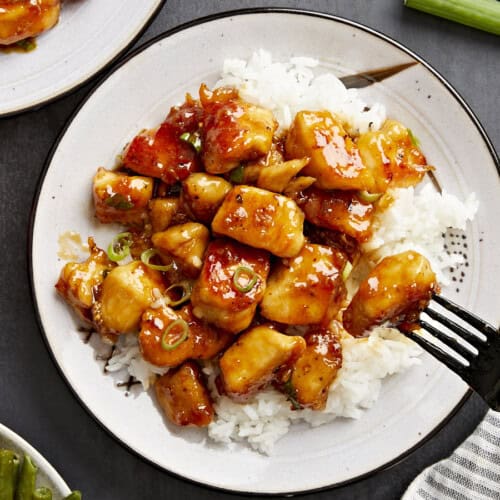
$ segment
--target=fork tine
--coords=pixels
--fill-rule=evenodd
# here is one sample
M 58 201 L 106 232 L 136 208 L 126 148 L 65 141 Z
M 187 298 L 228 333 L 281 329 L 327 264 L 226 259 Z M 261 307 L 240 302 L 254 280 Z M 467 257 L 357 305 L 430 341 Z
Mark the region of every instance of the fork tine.
M 414 332 L 409 330 L 410 331 L 403 331 L 404 334 L 419 345 L 426 351 L 432 355 L 460 376 L 464 377 L 466 373 L 464 365 L 450 355 L 445 352 L 439 347 L 430 342 L 426 339 Z
M 470 344 L 479 350 L 482 346 L 483 348 L 485 343 L 481 338 L 476 335 L 455 322 L 449 318 L 433 310 L 428 307 L 424 311 L 428 316 L 437 321 L 448 328 L 456 333 Z
M 453 302 L 437 294 L 433 294 L 432 299 L 443 307 L 471 325 L 486 336 L 488 340 L 494 339 L 498 334 L 497 330 L 491 325 L 477 316 L 465 310 L 460 306 Z
M 475 353 L 468 349 L 454 338 L 439 330 L 423 320 L 418 320 L 418 324 L 432 335 L 459 354 L 468 361 L 470 362 L 475 355 Z

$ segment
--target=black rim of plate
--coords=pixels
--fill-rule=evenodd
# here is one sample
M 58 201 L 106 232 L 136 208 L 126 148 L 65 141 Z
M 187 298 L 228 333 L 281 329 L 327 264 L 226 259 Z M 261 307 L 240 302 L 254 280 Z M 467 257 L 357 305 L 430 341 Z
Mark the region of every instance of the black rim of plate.
M 70 88 L 56 95 L 25 106 L 15 110 L 2 113 L 0 111 L 0 119 L 9 118 L 26 113 L 38 110 L 62 98 L 70 95 L 78 90 L 89 82 L 103 74 L 115 64 L 118 62 L 122 55 L 128 51 L 146 31 L 155 19 L 165 4 L 167 0 L 159 0 L 159 3 L 135 36 L 108 61 L 104 61 L 100 67 L 84 78 L 76 83 Z M 96 89 L 92 88 L 90 94 Z
M 63 127 L 48 154 L 38 181 L 34 200 L 31 208 L 28 232 L 28 267 L 31 296 L 36 314 L 37 321 L 47 349 L 54 363 L 68 387 L 81 405 L 100 426 L 125 448 L 144 461 L 173 476 L 210 489 L 250 496 L 294 496 L 341 487 L 363 480 L 397 464 L 406 458 L 436 435 L 454 416 L 473 393 L 470 388 L 453 409 L 433 430 L 414 445 L 393 459 L 365 473 L 344 481 L 312 489 L 281 493 L 258 493 L 214 486 L 178 474 L 145 457 L 122 440 L 98 418 L 78 395 L 63 372 L 48 341 L 41 319 L 34 288 L 33 261 L 33 230 L 40 193 L 47 172 L 53 157 L 66 132 L 81 109 L 106 80 L 115 72 L 137 55 L 156 43 L 181 31 L 220 19 L 238 16 L 272 13 L 277 14 L 289 14 L 315 17 L 345 24 L 375 36 L 398 48 L 421 64 L 437 78 L 460 104 L 478 130 L 488 149 L 500 176 L 500 161 L 491 141 L 474 113 L 461 96 L 443 76 L 423 59 L 411 50 L 384 34 L 357 22 L 329 14 L 308 10 L 270 7 L 233 10 L 207 16 L 182 24 L 155 37 L 142 45 L 119 61 L 105 76 L 100 79 L 78 105 Z

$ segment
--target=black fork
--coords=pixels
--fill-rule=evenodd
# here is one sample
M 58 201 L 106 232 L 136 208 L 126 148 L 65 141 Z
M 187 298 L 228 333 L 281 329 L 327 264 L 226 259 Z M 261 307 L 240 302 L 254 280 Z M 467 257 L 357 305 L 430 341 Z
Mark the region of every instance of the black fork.
M 500 330 L 454 303 L 438 295 L 433 295 L 433 300 L 467 324 L 467 327 L 461 325 L 444 315 L 431 308 L 432 303 L 423 311 L 431 318 L 446 328 L 437 328 L 423 319 L 417 321 L 421 328 L 436 338 L 463 358 L 465 363 L 458 359 L 435 344 L 414 331 L 402 331 L 405 335 L 414 341 L 457 374 L 476 392 L 481 396 L 492 409 L 500 412 Z M 467 343 L 460 342 L 449 332 L 453 332 Z

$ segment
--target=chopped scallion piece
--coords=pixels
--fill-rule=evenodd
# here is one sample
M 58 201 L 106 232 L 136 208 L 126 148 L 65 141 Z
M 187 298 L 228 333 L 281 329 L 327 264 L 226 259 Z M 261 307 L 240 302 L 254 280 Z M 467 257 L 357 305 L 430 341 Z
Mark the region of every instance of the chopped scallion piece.
M 116 193 L 111 196 L 105 200 L 105 204 L 119 210 L 129 210 L 134 207 L 134 203 L 128 199 L 123 195 L 119 193 Z
M 26 38 L 15 43 L 15 46 L 25 52 L 29 52 L 33 50 L 37 47 L 36 40 L 35 38 Z
M 198 154 L 199 153 L 200 153 L 202 147 L 202 143 L 200 134 L 198 132 L 188 133 L 190 132 L 186 132 L 180 135 L 180 139 L 191 144 Z
M 238 266 L 233 276 L 233 285 L 239 292 L 246 293 L 253 289 L 259 277 L 257 273 L 250 268 L 245 266 Z
M 130 253 L 130 247 L 133 243 L 132 238 L 132 234 L 129 232 L 123 232 L 116 235 L 111 242 L 108 247 L 107 252 L 109 259 L 115 262 L 120 261 L 127 257 Z
M 161 340 L 161 346 L 163 350 L 170 351 L 176 349 L 181 344 L 188 338 L 189 333 L 189 329 L 188 325 L 185 320 L 181 319 L 177 319 L 168 325 L 163 334 Z M 173 341 L 168 337 L 173 334 Z M 177 333 L 173 330 L 181 330 L 177 332 Z
M 408 7 L 412 8 L 450 20 L 495 34 L 500 36 L 500 2 L 492 0 L 405 0 L 404 4 Z
M 303 408 L 297 400 L 296 394 L 296 390 L 293 385 L 292 383 L 291 376 L 284 385 L 284 390 L 288 400 L 292 405 L 293 410 L 300 410 Z
M 408 128 L 408 134 L 412 143 L 415 147 L 419 147 L 420 146 L 420 142 L 417 137 L 413 134 L 412 130 Z
M 145 265 L 151 269 L 161 271 L 167 271 L 173 266 L 169 265 L 159 265 L 151 263 L 150 264 L 151 257 L 152 259 L 155 255 L 159 255 L 158 251 L 154 248 L 150 248 L 150 249 L 143 251 L 141 255 L 141 260 Z
M 182 296 L 177 300 L 172 301 L 172 300 L 169 301 L 169 305 L 174 307 L 184 303 L 190 299 L 192 290 L 192 284 L 189 280 L 185 280 L 178 283 L 175 283 L 168 287 L 166 291 L 167 296 L 170 291 L 174 291 L 180 288 L 182 291 Z
M 358 193 L 358 197 L 362 202 L 367 203 L 373 203 L 379 199 L 382 196 L 381 193 L 370 193 L 367 191 L 359 191 Z
M 353 267 L 350 261 L 346 261 L 346 262 L 342 270 L 342 277 L 343 281 L 346 281 L 349 276 L 351 272 Z
M 242 183 L 244 179 L 244 169 L 243 165 L 239 165 L 239 166 L 232 170 L 230 174 L 230 180 L 234 183 Z

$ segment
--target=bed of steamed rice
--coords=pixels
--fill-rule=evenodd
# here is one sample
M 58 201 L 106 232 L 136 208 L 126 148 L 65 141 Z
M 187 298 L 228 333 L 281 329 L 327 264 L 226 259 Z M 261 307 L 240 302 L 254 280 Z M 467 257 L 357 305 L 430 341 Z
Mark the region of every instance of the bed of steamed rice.
M 329 422 L 338 417 L 357 418 L 378 399 L 382 378 L 405 370 L 419 362 L 420 348 L 393 329 L 380 327 L 373 330 L 369 338 L 355 339 L 347 336 L 342 340 L 343 364 L 336 379 L 330 388 L 326 408 L 321 411 L 304 410 L 293 411 L 284 395 L 272 389 L 262 391 L 246 404 L 242 405 L 218 394 L 215 385 L 216 367 L 208 363 L 204 367 L 215 402 L 216 416 L 207 431 L 213 440 L 228 444 L 234 441 L 247 441 L 254 449 L 264 453 L 271 453 L 275 442 L 288 432 L 290 426 L 294 421 L 303 420 L 315 426 Z M 350 132 L 355 134 L 378 129 L 386 118 L 384 107 L 375 103 L 365 104 L 354 89 L 347 89 L 333 74 L 323 74 L 316 77 L 313 70 L 319 63 L 311 58 L 295 58 L 287 63 L 273 63 L 270 53 L 260 50 L 247 61 L 235 59 L 225 61 L 222 76 L 217 85 L 236 85 L 245 99 L 271 109 L 278 120 L 281 128 L 285 129 L 290 125 L 295 113 L 302 109 L 316 110 L 327 109 L 341 116 Z M 451 227 L 462 230 L 475 214 L 478 204 L 473 194 L 463 203 L 451 194 L 435 192 L 430 184 L 420 189 L 409 188 L 392 190 L 394 203 L 384 212 L 375 216 L 373 237 L 364 245 L 364 250 L 373 254 L 377 259 L 409 249 L 414 249 L 428 258 L 440 282 L 446 285 L 449 281 L 446 270 L 461 263 L 461 256 L 445 252 L 443 234 Z M 123 335 L 120 340 L 107 367 L 108 371 L 126 370 L 148 389 L 154 377 L 167 371 L 142 360 L 136 335 Z M 158 306 L 163 301 L 158 296 Z

